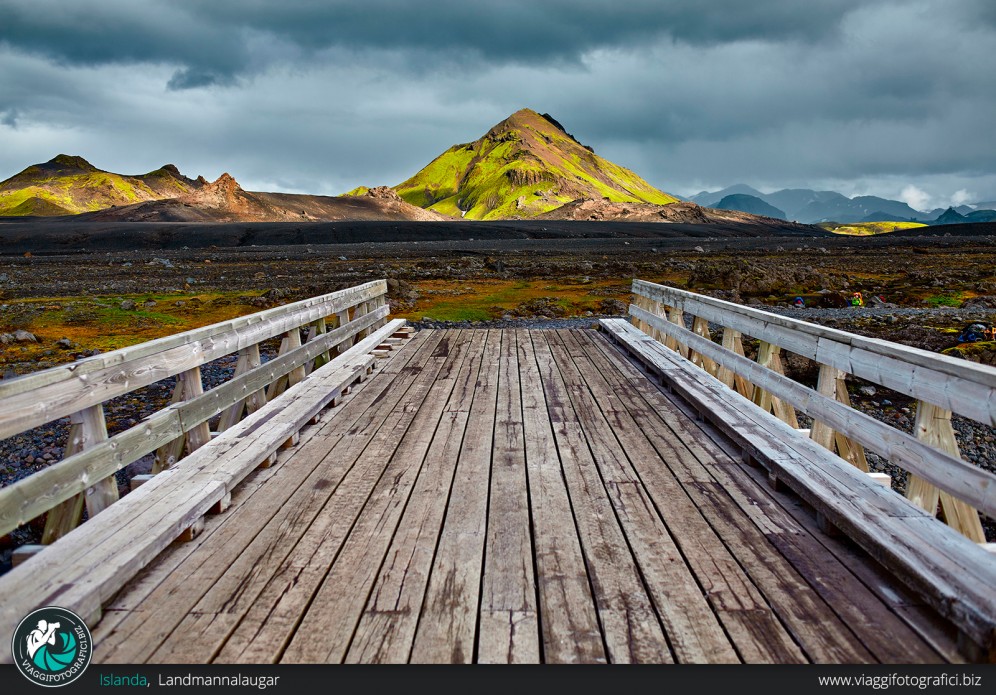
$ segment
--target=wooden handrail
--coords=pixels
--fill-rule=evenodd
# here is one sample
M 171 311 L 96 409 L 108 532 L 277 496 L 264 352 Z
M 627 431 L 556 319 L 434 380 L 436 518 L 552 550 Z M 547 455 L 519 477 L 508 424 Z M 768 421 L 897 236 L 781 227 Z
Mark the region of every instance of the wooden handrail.
M 947 522 L 974 541 L 985 541 L 976 509 L 996 519 L 996 476 L 960 459 L 950 422 L 951 411 L 986 424 L 996 424 L 996 369 L 881 340 L 864 337 L 673 288 L 635 279 L 632 286 L 636 299 L 629 311 L 634 323 L 646 333 L 689 358 L 732 388 L 796 428 L 795 408 L 815 419 L 811 437 L 867 472 L 862 445 L 878 453 L 912 474 L 906 496 L 935 515 L 939 501 Z M 842 380 L 846 372 L 920 400 L 919 410 L 932 416 L 919 418 L 915 437 L 851 408 Z M 819 362 L 822 383 L 814 390 L 783 375 L 778 354 L 782 348 Z M 743 355 L 741 333 L 760 340 L 762 348 L 756 363 Z M 704 322 L 723 326 L 723 345 L 713 342 Z M 685 313 L 693 315 L 695 331 L 684 327 Z
M 50 543 L 79 524 L 82 497 L 94 488 L 113 488 L 114 496 L 105 496 L 109 505 L 116 498 L 116 484 L 111 476 L 129 464 L 156 450 L 157 472 L 175 464 L 185 451 L 193 451 L 209 441 L 208 420 L 225 412 L 222 430 L 235 424 L 245 411 L 254 412 L 265 400 L 264 389 L 278 384 L 271 398 L 284 391 L 286 382 L 297 383 L 311 370 L 328 362 L 330 353 L 339 353 L 387 321 L 386 281 L 381 280 L 111 352 L 0 383 L 0 439 L 70 414 L 93 413 L 102 421 L 102 401 L 130 392 L 175 374 L 180 379 L 173 403 L 132 427 L 107 439 L 106 434 L 81 446 L 67 445 L 65 459 L 0 490 L 0 535 L 48 511 L 43 542 Z M 200 390 L 200 365 L 236 351 L 246 356 L 233 378 L 207 391 Z M 279 355 L 266 363 L 258 363 L 258 343 L 283 334 L 285 338 Z M 300 329 L 309 327 L 307 343 L 301 344 Z M 91 516 L 105 508 L 105 504 L 90 510 Z M 168 460 L 158 461 L 162 453 L 168 452 Z
M 350 308 L 359 306 L 386 294 L 386 280 L 377 280 L 355 287 L 121 349 L 0 382 L 0 440 L 177 374 Z
M 926 401 L 988 425 L 996 425 L 996 369 L 964 360 L 878 339 L 861 336 L 717 299 L 641 280 L 633 280 L 633 293 L 669 307 L 677 307 L 688 313 L 780 347 L 791 352 L 837 368 L 858 377 L 917 399 Z

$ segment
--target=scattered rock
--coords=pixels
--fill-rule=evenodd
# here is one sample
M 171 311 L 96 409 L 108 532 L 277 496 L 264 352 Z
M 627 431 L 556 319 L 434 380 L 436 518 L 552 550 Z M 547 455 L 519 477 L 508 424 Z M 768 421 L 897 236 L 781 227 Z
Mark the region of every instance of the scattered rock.
M 70 349 L 74 347 L 74 343 L 67 338 L 63 338 L 55 342 L 57 346 L 62 349 Z
M 128 299 L 130 300 L 125 300 L 120 303 L 119 308 L 124 311 L 130 311 L 135 310 L 136 306 L 135 301 Z
M 868 385 L 869 386 L 863 386 L 859 388 L 859 392 L 864 395 L 870 397 L 875 396 L 877 392 L 876 388 L 872 386 Z
M 21 329 L 13 332 L 13 337 L 14 341 L 19 342 L 30 342 L 37 343 L 38 341 L 35 335 L 25 330 Z

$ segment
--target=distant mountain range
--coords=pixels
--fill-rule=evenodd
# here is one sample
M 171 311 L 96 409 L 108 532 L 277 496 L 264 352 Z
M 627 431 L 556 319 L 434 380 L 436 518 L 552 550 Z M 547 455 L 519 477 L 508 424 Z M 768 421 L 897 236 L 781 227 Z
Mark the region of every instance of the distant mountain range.
M 45 163 L 31 166 L 0 184 L 0 216 L 75 216 L 94 221 L 170 222 L 302 222 L 352 220 L 395 220 L 440 221 L 456 219 L 491 220 L 538 218 L 561 220 L 631 221 L 692 224 L 749 225 L 774 231 L 806 232 L 808 228 L 778 218 L 778 211 L 761 201 L 751 204 L 756 212 L 705 207 L 678 199 L 652 186 L 635 173 L 597 155 L 592 148 L 582 144 L 551 116 L 523 108 L 500 122 L 474 142 L 452 146 L 409 179 L 394 187 L 361 187 L 337 197 L 245 191 L 227 172 L 211 183 L 202 177 L 188 178 L 171 164 L 146 174 L 130 176 L 100 170 L 81 157 L 60 155 Z
M 946 222 L 938 220 L 950 210 L 967 222 L 989 221 L 990 207 L 996 207 L 993 202 L 978 203 L 974 206 L 960 206 L 956 208 L 940 208 L 927 212 L 915 210 L 904 202 L 873 196 L 857 196 L 851 199 L 835 191 L 817 191 L 809 189 L 784 189 L 768 194 L 763 193 L 745 184 L 737 184 L 718 191 L 710 192 L 703 191 L 689 199 L 703 206 L 719 207 L 792 220 L 807 224 L 813 224 L 830 221 L 846 223 L 892 221 L 916 221 L 941 224 Z M 951 215 L 945 219 L 956 220 Z M 765 213 L 756 212 L 766 209 Z
M 485 220 L 535 216 L 580 199 L 596 199 L 616 203 L 647 203 L 665 205 L 676 202 L 676 198 L 655 188 L 636 174 L 595 154 L 593 149 L 580 143 L 553 117 L 523 108 L 492 127 L 485 135 L 471 143 L 453 145 L 412 177 L 395 187 L 401 197 L 410 203 L 450 216 Z

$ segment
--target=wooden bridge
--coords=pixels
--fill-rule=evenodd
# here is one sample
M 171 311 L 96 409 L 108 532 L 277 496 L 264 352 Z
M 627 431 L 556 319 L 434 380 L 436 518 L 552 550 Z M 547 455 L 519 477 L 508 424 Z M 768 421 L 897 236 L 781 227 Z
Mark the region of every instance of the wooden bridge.
M 996 370 L 922 351 L 845 333 L 659 285 L 635 280 L 631 322 L 603 319 L 599 330 L 413 330 L 388 317 L 383 280 L 0 383 L 0 439 L 67 416 L 72 424 L 65 459 L 0 491 L 0 534 L 45 515 L 43 544 L 18 550 L 18 565 L 0 579 L 0 642 L 7 641 L 21 618 L 37 606 L 58 605 L 81 614 L 93 630 L 97 662 L 590 662 L 926 663 L 993 660 L 996 619 L 996 556 L 985 543 L 979 513 L 996 517 L 996 477 L 960 459 L 950 421 L 952 411 L 992 426 L 996 420 Z M 845 372 L 918 399 L 915 437 L 849 407 Z M 129 429 L 108 438 L 102 402 L 175 376 L 173 403 Z M 865 447 L 912 473 L 906 498 L 889 489 L 888 477 L 868 473 Z M 819 384 L 813 390 L 783 375 L 782 349 L 819 362 Z M 235 376 L 205 392 L 201 365 L 237 354 Z M 154 454 L 153 474 L 137 477 L 119 501 L 115 472 Z M 278 356 L 263 362 L 259 343 L 282 337 Z M 755 360 L 745 357 L 744 335 L 758 341 Z M 800 413 L 814 423 L 800 430 Z

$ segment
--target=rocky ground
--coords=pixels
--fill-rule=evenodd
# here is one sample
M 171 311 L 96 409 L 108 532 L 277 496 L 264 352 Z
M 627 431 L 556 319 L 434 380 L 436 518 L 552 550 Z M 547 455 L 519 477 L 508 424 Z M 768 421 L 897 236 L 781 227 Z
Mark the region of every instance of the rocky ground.
M 389 278 L 391 308 L 422 326 L 588 327 L 601 315 L 625 314 L 631 277 L 667 283 L 841 329 L 993 364 L 996 345 L 958 346 L 956 331 L 968 321 L 996 321 L 996 248 L 991 237 L 835 238 L 817 237 L 777 238 L 623 236 L 615 238 L 555 238 L 481 239 L 465 234 L 459 239 L 225 248 L 185 248 L 149 251 L 110 251 L 67 255 L 29 253 L 0 257 L 0 368 L 7 375 L 21 374 L 91 353 L 95 346 L 75 333 L 71 340 L 44 321 L 56 315 L 85 326 L 96 305 L 109 306 L 138 329 L 171 333 L 177 324 L 154 325 L 145 305 L 151 292 L 172 312 L 163 319 L 215 321 L 213 311 L 249 312 L 380 278 Z M 57 422 L 0 442 L 0 483 L 7 484 L 61 458 L 67 423 Z M 450 293 L 460 302 L 484 285 L 510 286 L 509 301 L 487 313 L 487 320 L 443 322 L 432 316 L 434 302 Z M 849 384 L 855 407 L 904 430 L 911 431 L 916 405 L 905 398 L 854 380 Z M 111 433 L 129 426 L 164 405 L 173 387 L 168 380 L 106 404 Z M 964 458 L 996 472 L 996 440 L 993 428 L 954 418 Z M 234 364 L 230 357 L 205 368 L 205 381 L 214 384 L 230 376 Z M 883 300 L 859 309 L 841 306 L 854 290 Z M 815 365 L 796 363 L 792 374 L 803 381 L 815 381 Z M 893 472 L 895 488 L 903 490 L 906 477 L 872 457 L 873 465 Z M 37 524 L 7 540 L 7 545 L 37 537 Z M 788 306 L 794 296 L 803 296 L 809 308 L 799 310 Z M 557 283 L 561 295 L 543 296 L 546 283 Z M 529 296 L 514 294 L 518 283 L 532 283 Z M 564 292 L 576 293 L 576 301 L 565 301 Z M 36 343 L 22 335 L 37 330 Z

